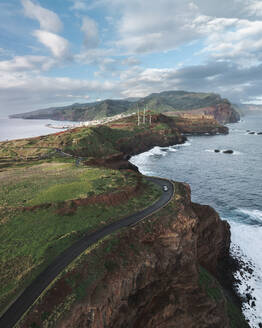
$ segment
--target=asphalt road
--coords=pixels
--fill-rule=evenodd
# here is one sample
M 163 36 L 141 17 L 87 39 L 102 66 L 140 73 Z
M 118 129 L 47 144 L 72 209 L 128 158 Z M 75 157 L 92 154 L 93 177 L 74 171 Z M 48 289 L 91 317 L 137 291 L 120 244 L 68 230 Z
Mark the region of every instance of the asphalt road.
M 168 191 L 163 191 L 162 195 L 160 199 L 152 205 L 141 211 L 124 218 L 105 227 L 91 234 L 87 235 L 82 239 L 76 242 L 57 257 L 20 295 L 7 310 L 0 319 L 0 328 L 12 328 L 40 295 L 56 277 L 56 276 L 84 251 L 90 246 L 102 238 L 121 228 L 133 225 L 140 221 L 167 204 L 174 194 L 174 186 L 170 181 L 157 178 L 150 178 L 147 179 L 161 186 L 163 190 L 164 185 L 168 186 Z

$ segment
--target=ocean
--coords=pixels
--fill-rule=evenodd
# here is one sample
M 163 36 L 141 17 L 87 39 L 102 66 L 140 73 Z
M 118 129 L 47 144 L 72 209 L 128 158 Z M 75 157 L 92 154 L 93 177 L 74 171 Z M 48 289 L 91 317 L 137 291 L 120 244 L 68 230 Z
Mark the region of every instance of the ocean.
M 190 137 L 186 144 L 167 147 L 155 147 L 149 151 L 131 158 L 131 162 L 138 166 L 140 172 L 146 175 L 153 175 L 189 183 L 192 190 L 192 201 L 210 205 L 216 209 L 222 218 L 227 220 L 231 226 L 232 239 L 231 252 L 236 256 L 243 258 L 254 270 L 252 274 L 245 273 L 243 277 L 239 276 L 242 282 L 239 286 L 239 291 L 244 295 L 248 292 L 257 299 L 255 308 L 246 303 L 243 310 L 245 315 L 250 321 L 251 327 L 258 327 L 259 322 L 262 322 L 262 198 L 262 135 L 248 134 L 247 130 L 262 132 L 262 115 L 245 116 L 239 123 L 228 125 L 230 131 L 229 135 Z M 44 120 L 0 119 L 0 140 L 25 138 L 53 133 L 59 130 L 44 126 L 55 121 Z M 234 154 L 215 153 L 214 149 L 224 150 L 229 149 L 234 150 Z
M 246 272 L 243 277 L 238 276 L 242 282 L 238 286 L 239 292 L 243 295 L 249 293 L 256 298 L 254 307 L 249 304 L 245 303 L 243 310 L 246 317 L 250 322 L 251 327 L 257 327 L 262 320 L 262 146 L 262 135 L 250 134 L 246 131 L 262 132 L 262 114 L 246 116 L 238 123 L 228 125 L 230 131 L 228 135 L 205 136 L 190 137 L 186 144 L 167 147 L 155 147 L 149 151 L 138 155 L 131 158 L 131 162 L 137 166 L 140 172 L 146 175 L 158 176 L 189 183 L 192 190 L 192 201 L 210 205 L 218 211 L 222 219 L 226 219 L 230 223 L 232 236 L 231 250 L 232 254 L 245 260 L 254 270 L 252 274 Z M 214 153 L 215 149 L 225 150 L 232 149 L 235 154 Z
M 45 126 L 50 123 L 60 126 L 69 122 L 54 121 L 52 120 L 32 120 L 14 119 L 0 118 L 0 141 L 25 138 L 32 137 L 54 133 L 62 129 L 55 129 Z M 71 124 L 74 122 L 69 123 Z

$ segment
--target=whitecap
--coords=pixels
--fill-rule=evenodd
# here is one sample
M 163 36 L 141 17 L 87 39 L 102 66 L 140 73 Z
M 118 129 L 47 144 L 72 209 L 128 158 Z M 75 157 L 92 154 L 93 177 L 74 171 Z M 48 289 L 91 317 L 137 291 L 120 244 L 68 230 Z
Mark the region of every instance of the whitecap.
M 171 152 L 177 152 L 178 150 L 171 146 L 167 149 Z
M 178 144 L 173 147 L 179 148 L 182 147 L 191 146 L 191 142 L 190 141 L 192 140 L 187 140 L 186 142 L 182 144 Z
M 237 285 L 237 289 L 241 296 L 245 298 L 247 293 L 250 293 L 255 299 L 255 306 L 252 307 L 252 303 L 244 302 L 242 310 L 245 316 L 249 321 L 250 327 L 257 328 L 259 323 L 262 322 L 262 269 L 262 258 L 261 256 L 262 246 L 261 242 L 262 238 L 262 226 L 241 224 L 238 222 L 230 221 L 231 229 L 231 254 L 245 263 L 244 267 L 251 268 L 253 271 L 242 270 L 234 275 L 240 281 Z M 261 218 L 262 212 L 257 210 L 238 209 L 243 213 Z
M 251 219 L 256 220 L 259 222 L 262 222 L 262 211 L 255 209 L 250 209 L 240 208 L 236 210 L 236 211 L 244 214 L 249 216 Z
M 234 151 L 233 155 L 241 155 L 242 153 L 238 151 Z

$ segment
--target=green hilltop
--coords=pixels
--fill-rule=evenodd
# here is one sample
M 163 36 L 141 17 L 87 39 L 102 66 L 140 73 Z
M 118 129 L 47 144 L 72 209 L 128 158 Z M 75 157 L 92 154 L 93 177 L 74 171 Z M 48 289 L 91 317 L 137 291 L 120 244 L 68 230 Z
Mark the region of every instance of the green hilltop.
M 230 105 L 229 101 L 221 98 L 218 94 L 210 93 L 200 93 L 181 91 L 163 91 L 165 92 L 151 94 L 143 98 L 139 98 L 120 100 L 109 99 L 97 102 L 81 104 L 76 103 L 68 106 L 43 109 L 21 114 L 11 115 L 10 118 L 39 119 L 47 119 L 73 121 L 88 121 L 116 115 L 122 113 L 131 113 L 139 109 L 141 110 L 145 107 L 153 111 L 161 113 L 162 112 L 188 110 L 203 108 L 225 103 Z

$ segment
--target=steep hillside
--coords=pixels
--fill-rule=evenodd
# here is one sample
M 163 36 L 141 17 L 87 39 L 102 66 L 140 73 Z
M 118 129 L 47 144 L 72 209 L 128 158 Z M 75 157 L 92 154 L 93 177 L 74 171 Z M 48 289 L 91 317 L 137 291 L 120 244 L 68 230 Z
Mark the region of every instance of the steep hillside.
M 65 270 L 54 283 L 36 303 L 18 326 L 20 328 L 36 327 L 63 328 L 79 327 L 100 328 L 186 328 L 249 328 L 239 310 L 232 302 L 215 277 L 221 269 L 221 261 L 229 256 L 230 232 L 228 223 L 221 220 L 216 212 L 210 207 L 192 203 L 189 186 L 175 182 L 176 194 L 170 203 L 162 210 L 131 228 L 125 229 L 106 238 L 84 253 Z
M 145 108 L 158 113 L 174 111 L 188 111 L 197 110 L 203 108 L 213 108 L 213 111 L 208 112 L 210 115 L 222 109 L 225 113 L 221 122 L 225 123 L 230 122 L 235 122 L 239 120 L 239 116 L 228 100 L 221 98 L 218 94 L 208 93 L 198 93 L 182 91 L 167 91 L 159 93 L 154 93 L 146 97 L 138 99 L 114 100 L 107 99 L 103 101 L 83 104 L 74 104 L 69 106 L 45 109 L 35 111 L 23 114 L 11 115 L 10 118 L 41 119 L 66 120 L 71 121 L 87 121 L 116 115 L 120 113 L 137 111 L 137 108 L 141 110 Z M 221 115 L 214 115 L 214 118 L 219 120 Z
M 137 125 L 137 115 L 130 116 L 104 126 L 84 127 L 40 137 L 0 142 L 0 179 L 2 190 L 0 197 L 0 208 L 2 231 L 2 244 L 0 276 L 4 283 L 0 292 L 0 310 L 4 308 L 21 290 L 59 254 L 86 233 L 93 231 L 128 214 L 133 213 L 151 204 L 159 197 L 160 190 L 151 185 L 146 184 L 142 176 L 130 170 L 114 171 L 107 168 L 130 168 L 127 160 L 130 155 L 145 151 L 154 146 L 169 146 L 186 141 L 184 134 L 207 134 L 228 133 L 228 129 L 210 117 L 192 116 L 171 118 L 164 115 L 147 112 L 144 124 Z M 230 239 L 229 225 L 220 219 L 218 215 L 211 207 L 191 203 L 189 185 L 174 182 L 175 195 L 167 206 L 138 224 L 111 235 L 89 248 L 64 271 L 56 279 L 32 306 L 17 326 L 23 328 L 88 327 L 92 328 L 127 327 L 133 328 L 204 327 L 247 328 L 246 324 L 239 310 L 228 297 L 229 291 L 224 292 L 220 276 L 223 268 L 230 271 L 229 267 L 221 262 L 228 260 Z
M 195 134 L 205 134 L 228 133 L 228 129 L 212 119 L 207 119 L 199 117 L 195 120 L 189 118 L 173 117 L 175 118 L 168 117 L 162 114 L 150 114 L 149 111 L 146 115 L 146 123 L 137 126 L 137 116 L 135 115 L 103 125 L 92 127 L 84 127 L 78 128 L 40 137 L 2 142 L 0 144 L 0 167 L 5 167 L 9 163 L 20 162 L 31 160 L 37 161 L 59 157 L 65 153 L 74 156 L 80 156 L 90 163 L 109 166 L 117 161 L 120 166 L 131 165 L 125 160 L 129 155 L 133 155 L 148 150 L 156 145 L 163 146 L 168 146 L 183 142 L 187 139 L 182 133 Z M 149 120 L 151 116 L 151 125 Z

